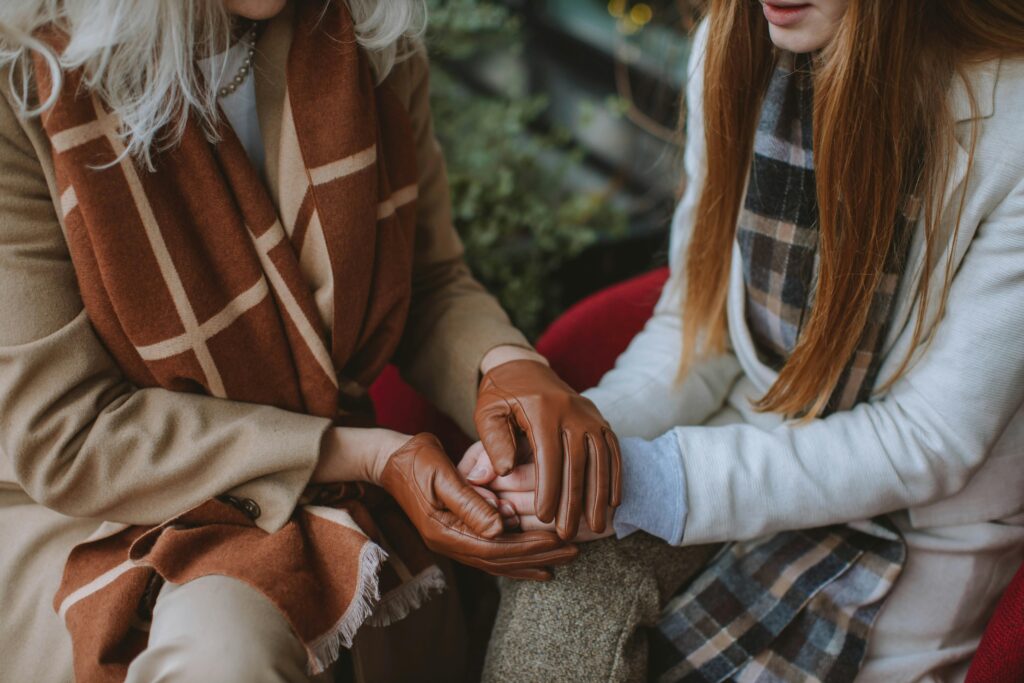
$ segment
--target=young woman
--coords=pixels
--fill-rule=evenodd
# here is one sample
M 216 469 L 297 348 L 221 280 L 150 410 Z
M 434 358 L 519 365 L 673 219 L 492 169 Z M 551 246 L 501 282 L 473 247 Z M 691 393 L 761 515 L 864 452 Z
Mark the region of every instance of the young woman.
M 493 573 L 542 580 L 577 552 L 551 531 L 504 535 L 499 513 L 462 481 L 435 438 L 373 429 L 367 388 L 392 357 L 415 385 L 468 429 L 492 434 L 496 463 L 512 468 L 514 424 L 524 431 L 553 475 L 542 479 L 544 519 L 557 521 L 563 539 L 574 536 L 586 501 L 591 525 L 604 529 L 605 507 L 618 501 L 616 440 L 592 405 L 560 382 L 469 274 L 451 223 L 443 161 L 431 131 L 425 58 L 413 41 L 424 16 L 418 0 L 261 0 L 21 0 L 0 5 L 0 292 L 0 628 L 0 678 L 10 681 L 97 681 L 303 681 L 328 667 L 359 630 L 353 664 L 362 678 L 453 678 L 461 662 L 444 656 L 458 640 L 457 608 L 433 596 L 446 582 L 428 548 Z M 357 644 L 381 644 L 395 621 L 400 632 L 376 658 Z M 564 461 L 580 473 L 561 480 Z M 594 476 L 582 483 L 584 457 Z
M 561 680 L 642 680 L 648 660 L 635 629 L 653 623 L 650 675 L 661 680 L 740 681 L 961 681 L 992 607 L 1024 557 L 1024 93 L 1024 4 L 1009 0 L 769 0 L 713 0 L 695 40 L 687 92 L 686 188 L 672 227 L 672 275 L 653 318 L 590 396 L 623 439 L 623 501 L 612 522 L 620 539 L 640 529 L 674 546 L 730 542 L 681 593 L 678 587 L 694 562 L 688 551 L 636 538 L 594 544 L 546 586 L 507 585 L 487 669 L 489 680 Z M 495 481 L 476 447 L 461 466 L 515 505 L 525 529 L 547 528 L 532 515 L 533 472 L 529 465 Z

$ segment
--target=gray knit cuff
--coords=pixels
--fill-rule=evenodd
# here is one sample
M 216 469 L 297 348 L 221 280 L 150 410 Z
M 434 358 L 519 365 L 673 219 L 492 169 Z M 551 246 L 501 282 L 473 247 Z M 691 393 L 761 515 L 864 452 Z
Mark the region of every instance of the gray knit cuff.
M 635 438 L 620 439 L 622 459 L 622 502 L 615 512 L 613 524 L 617 537 L 622 538 L 640 529 L 662 539 L 673 545 L 681 545 L 687 514 L 685 473 L 678 441 L 672 430 L 651 441 Z

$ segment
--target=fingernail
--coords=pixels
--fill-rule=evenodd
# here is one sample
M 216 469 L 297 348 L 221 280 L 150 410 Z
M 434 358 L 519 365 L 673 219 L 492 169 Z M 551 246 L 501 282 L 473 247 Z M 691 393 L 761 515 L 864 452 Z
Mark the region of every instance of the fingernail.
M 513 506 L 505 501 L 499 502 L 499 510 L 503 515 L 511 517 L 511 516 L 515 516 L 516 512 Z
M 494 499 L 485 498 L 486 502 L 496 509 L 498 508 L 498 505 L 497 501 L 493 500 Z
M 488 472 L 486 467 L 482 465 L 478 465 L 473 469 L 469 475 L 468 475 L 470 479 L 482 479 L 486 477 Z

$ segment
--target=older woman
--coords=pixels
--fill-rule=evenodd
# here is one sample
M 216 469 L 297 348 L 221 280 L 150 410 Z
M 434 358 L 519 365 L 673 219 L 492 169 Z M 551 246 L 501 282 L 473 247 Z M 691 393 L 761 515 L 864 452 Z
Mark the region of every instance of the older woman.
M 559 381 L 469 274 L 450 220 L 444 166 L 430 127 L 426 61 L 409 38 L 423 18 L 419 3 L 327 0 L 106 0 L 27 0 L 0 7 L 0 64 L 4 68 L 0 118 L 0 516 L 1 663 L 5 680 L 127 680 L 301 681 L 328 668 L 365 622 L 381 626 L 400 620 L 445 584 L 428 548 L 493 573 L 540 580 L 576 554 L 562 539 L 574 536 L 585 502 L 590 526 L 603 531 L 607 504 L 617 502 L 617 445 L 594 406 Z M 374 429 L 366 388 L 392 358 L 412 382 L 467 429 L 488 433 L 499 472 L 513 468 L 517 430 L 525 434 L 541 464 L 537 512 L 560 530 L 504 535 L 498 513 L 458 476 L 436 439 Z M 363 675 L 408 663 L 396 650 L 384 661 L 354 658 Z M 404 643 L 430 650 L 443 628 L 405 632 Z

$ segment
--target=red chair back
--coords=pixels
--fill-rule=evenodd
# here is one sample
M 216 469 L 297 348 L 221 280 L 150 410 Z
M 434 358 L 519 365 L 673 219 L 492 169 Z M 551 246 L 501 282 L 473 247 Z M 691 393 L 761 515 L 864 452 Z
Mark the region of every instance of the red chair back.
M 1002 597 L 986 628 L 967 675 L 965 683 L 1024 683 L 1024 565 L 1022 565 Z
M 668 276 L 668 268 L 661 268 L 598 292 L 573 305 L 549 327 L 537 342 L 537 350 L 549 360 L 553 368 L 571 386 L 580 391 L 596 385 L 604 374 L 614 366 L 615 361 L 650 318 Z

